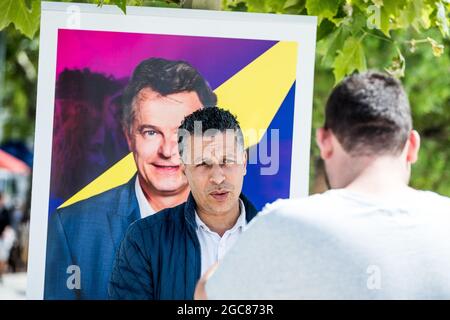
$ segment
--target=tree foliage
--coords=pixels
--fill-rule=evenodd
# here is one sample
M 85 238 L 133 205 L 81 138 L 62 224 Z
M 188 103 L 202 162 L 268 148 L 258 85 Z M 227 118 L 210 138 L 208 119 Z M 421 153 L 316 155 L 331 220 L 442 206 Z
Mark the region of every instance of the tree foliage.
M 39 26 L 40 10 L 40 1 L 32 1 L 30 8 L 25 0 L 2 0 L 0 3 L 0 30 L 6 27 L 12 22 L 15 26 L 15 27 L 28 37 L 32 39 Z
M 412 112 L 414 128 L 418 130 L 422 138 L 419 160 L 413 167 L 411 184 L 416 188 L 433 190 L 441 193 L 450 196 L 450 177 L 448 166 L 450 158 L 450 55 L 447 51 L 437 59 L 428 45 L 417 47 L 414 51 L 406 50 L 403 57 L 408 63 L 404 65 L 404 76 L 402 81 L 409 96 Z M 317 182 L 316 166 L 320 158 L 314 139 L 314 130 L 323 125 L 324 117 L 324 107 L 328 96 L 334 85 L 333 70 L 316 60 L 314 81 L 313 120 L 313 138 L 311 142 L 311 190 Z M 391 42 L 375 38 L 368 38 L 364 40 L 365 48 L 370 54 L 366 55 L 368 69 L 379 69 L 385 64 L 389 64 L 398 57 L 398 52 Z M 399 43 L 409 40 L 413 32 L 405 32 L 395 31 L 395 37 Z M 421 36 L 439 38 L 441 33 L 437 30 L 428 30 Z M 447 38 L 442 40 L 446 47 L 450 46 L 450 42 Z
M 0 106 L 2 106 L 0 113 L 5 117 L 5 121 L 2 131 L 3 140 L 24 140 L 28 142 L 32 142 L 34 131 L 34 127 L 36 96 L 37 66 L 39 39 L 30 40 L 19 31 L 9 26 L 1 35 L 0 40 L 6 43 L 6 58 L 4 64 L 4 79 L 2 87 L 0 89 Z
M 405 51 L 414 49 L 419 45 L 428 45 L 436 57 L 442 56 L 444 49 L 443 38 L 449 36 L 449 21 L 450 1 L 446 0 L 263 0 L 223 0 L 224 9 L 235 11 L 262 12 L 289 14 L 314 15 L 318 17 L 318 29 L 317 34 L 319 62 L 333 69 L 336 84 L 346 75 L 356 71 L 363 71 L 367 69 L 366 58 L 369 38 L 386 39 L 395 49 L 398 55 L 384 65 L 375 65 L 400 78 L 404 75 L 404 66 L 406 62 L 403 58 Z M 434 38 L 430 37 L 424 38 L 422 32 L 438 28 L 441 33 Z M 398 40 L 395 33 L 400 30 L 409 32 L 410 38 Z
M 18 30 L 30 39 L 34 38 L 35 35 L 39 28 L 40 14 L 40 8 L 41 0 L 0 0 L 0 31 L 12 23 L 17 30 Z M 115 4 L 126 14 L 126 5 L 143 6 L 166 7 L 181 7 L 181 1 L 138 0 L 63 0 L 53 2 L 72 2 L 93 3 L 100 6 L 104 4 Z

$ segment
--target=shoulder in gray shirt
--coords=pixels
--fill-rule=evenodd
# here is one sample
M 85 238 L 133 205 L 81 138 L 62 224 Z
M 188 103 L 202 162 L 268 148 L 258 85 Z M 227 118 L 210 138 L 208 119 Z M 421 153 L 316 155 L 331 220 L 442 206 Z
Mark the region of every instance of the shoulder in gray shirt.
M 450 199 L 431 192 L 411 190 L 383 200 L 372 198 L 340 189 L 302 199 L 280 200 L 266 206 L 262 213 L 254 220 L 225 258 L 214 275 L 210 278 L 206 286 L 209 299 L 450 299 Z

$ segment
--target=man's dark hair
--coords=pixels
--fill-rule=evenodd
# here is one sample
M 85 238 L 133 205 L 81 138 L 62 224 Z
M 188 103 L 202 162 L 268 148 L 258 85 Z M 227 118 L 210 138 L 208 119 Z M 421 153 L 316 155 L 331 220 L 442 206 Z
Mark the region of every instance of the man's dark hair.
M 178 142 L 180 155 L 182 156 L 183 152 L 184 139 L 187 137 L 182 133 L 188 133 L 192 136 L 197 133 L 201 133 L 203 134 L 208 131 L 216 130 L 224 134 L 228 130 L 232 130 L 236 134 L 236 138 L 239 144 L 244 148 L 244 143 L 243 134 L 236 116 L 224 109 L 217 107 L 215 108 L 206 108 L 200 109 L 185 117 L 180 126 L 178 132 Z M 201 122 L 201 131 L 196 131 L 200 129 L 196 126 Z
M 354 74 L 346 78 L 333 90 L 326 104 L 325 127 L 333 132 L 345 150 L 353 156 L 390 154 L 397 155 L 403 150 L 412 126 L 410 108 L 407 96 L 400 82 L 392 77 L 376 72 L 369 72 L 361 74 Z
M 134 108 L 133 103 L 135 98 L 143 88 L 148 88 L 164 96 L 182 92 L 196 92 L 201 102 L 204 107 L 212 107 L 216 105 L 217 101 L 217 97 L 201 74 L 188 63 L 184 61 L 173 61 L 160 58 L 150 58 L 143 61 L 136 67 L 130 80 L 123 94 L 123 103 L 122 124 L 125 129 L 130 129 L 132 123 L 134 119 Z

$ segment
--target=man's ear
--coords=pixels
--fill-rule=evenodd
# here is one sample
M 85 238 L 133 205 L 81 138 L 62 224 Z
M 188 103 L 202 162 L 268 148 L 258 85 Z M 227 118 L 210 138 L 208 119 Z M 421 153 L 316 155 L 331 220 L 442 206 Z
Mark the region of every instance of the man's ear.
M 415 130 L 411 130 L 409 134 L 406 146 L 407 149 L 406 154 L 406 158 L 407 162 L 412 164 L 416 162 L 418 158 L 418 155 L 420 147 L 420 137 L 419 133 Z
M 318 128 L 316 131 L 316 142 L 320 150 L 320 155 L 323 160 L 327 159 L 331 157 L 333 153 L 332 134 L 330 130 L 328 129 L 322 128 Z

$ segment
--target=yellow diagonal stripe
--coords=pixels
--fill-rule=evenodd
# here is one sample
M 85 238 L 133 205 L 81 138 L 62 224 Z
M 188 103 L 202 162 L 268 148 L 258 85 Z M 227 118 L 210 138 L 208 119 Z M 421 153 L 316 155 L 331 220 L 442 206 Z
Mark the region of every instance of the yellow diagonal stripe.
M 295 80 L 296 74 L 297 42 L 279 42 L 228 80 L 215 90 L 218 97 L 218 105 L 228 109 L 237 116 L 244 133 L 250 129 L 262 133 L 257 136 L 252 135 L 248 135 L 246 141 L 246 146 L 251 146 L 259 142 L 263 134 L 268 127 Z
M 111 167 L 65 202 L 58 208 L 62 208 L 101 193 L 128 182 L 135 173 L 137 171 L 135 162 L 133 158 L 133 154 L 129 152 L 129 154 L 116 163 Z
M 279 108 L 287 93 L 295 80 L 296 73 L 297 43 L 284 41 L 276 44 L 229 79 L 214 91 L 218 97 L 218 105 L 227 109 L 237 116 L 244 133 L 253 132 L 258 134 L 246 134 L 246 146 L 251 146 L 259 142 Z M 60 209 L 123 184 L 129 181 L 136 171 L 136 166 L 132 154 L 130 153 L 61 205 Z

